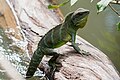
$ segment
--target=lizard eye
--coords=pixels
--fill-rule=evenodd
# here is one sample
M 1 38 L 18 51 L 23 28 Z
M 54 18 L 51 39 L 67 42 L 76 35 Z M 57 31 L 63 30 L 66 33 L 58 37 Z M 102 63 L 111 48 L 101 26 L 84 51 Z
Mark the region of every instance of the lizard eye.
M 84 17 L 85 12 L 84 14 L 84 12 L 80 13 L 79 13 L 75 16 L 80 17 Z
M 79 16 L 83 14 L 84 13 L 79 13 L 76 15 L 80 15 Z
M 81 19 L 83 15 L 83 13 L 77 13 L 79 14 L 75 14 L 75 16 L 73 16 L 72 20 L 75 21 L 77 21 L 77 19 Z

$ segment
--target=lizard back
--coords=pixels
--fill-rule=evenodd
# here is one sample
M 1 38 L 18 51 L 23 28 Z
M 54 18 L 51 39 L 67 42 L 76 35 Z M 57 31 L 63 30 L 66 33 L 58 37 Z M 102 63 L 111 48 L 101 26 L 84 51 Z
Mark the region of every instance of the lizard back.
M 52 49 L 57 48 L 63 45 L 71 39 L 71 36 L 68 34 L 66 26 L 64 26 L 61 24 L 59 25 L 58 25 L 54 28 L 50 30 L 50 31 L 45 34 L 45 35 L 41 40 L 38 45 L 39 46 L 50 48 L 54 48 Z

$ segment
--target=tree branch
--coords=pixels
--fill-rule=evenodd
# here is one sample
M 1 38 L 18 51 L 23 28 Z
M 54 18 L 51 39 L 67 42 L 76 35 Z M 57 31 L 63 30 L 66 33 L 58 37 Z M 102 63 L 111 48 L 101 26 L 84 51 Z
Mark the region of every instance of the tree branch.
M 111 9 L 120 17 L 120 15 L 114 7 L 113 8 L 111 4 L 108 4 Z
M 115 4 L 120 5 L 120 1 L 111 1 L 110 4 Z

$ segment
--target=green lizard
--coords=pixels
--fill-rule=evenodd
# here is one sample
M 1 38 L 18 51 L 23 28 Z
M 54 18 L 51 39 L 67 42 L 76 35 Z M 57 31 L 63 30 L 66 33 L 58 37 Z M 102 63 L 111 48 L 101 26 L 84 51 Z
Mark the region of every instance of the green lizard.
M 81 50 L 80 49 L 75 42 L 76 34 L 76 33 L 79 28 L 83 28 L 85 25 L 87 21 L 88 13 L 89 15 L 89 10 L 83 9 L 84 8 L 80 8 L 75 11 L 70 13 L 66 16 L 66 17 L 64 22 L 58 25 L 46 33 L 39 42 L 38 45 L 38 46 L 31 59 L 31 61 L 27 72 L 26 77 L 29 78 L 33 76 L 36 70 L 44 55 L 49 55 L 54 56 L 50 59 L 49 64 L 51 66 L 52 66 L 52 62 L 53 62 L 57 59 L 58 55 L 58 53 L 54 51 L 54 48 L 57 48 L 63 45 L 69 41 L 71 42 L 74 49 L 78 52 L 82 54 L 87 54 L 85 53 L 81 53 Z

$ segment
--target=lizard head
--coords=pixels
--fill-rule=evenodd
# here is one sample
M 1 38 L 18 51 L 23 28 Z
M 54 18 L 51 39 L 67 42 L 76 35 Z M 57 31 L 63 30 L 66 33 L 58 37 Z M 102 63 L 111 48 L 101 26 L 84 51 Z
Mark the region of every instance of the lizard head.
M 88 13 L 89 15 L 89 10 L 81 8 L 77 9 L 73 14 L 72 13 L 71 20 L 76 27 L 79 28 L 83 28 L 85 25 L 87 21 Z

